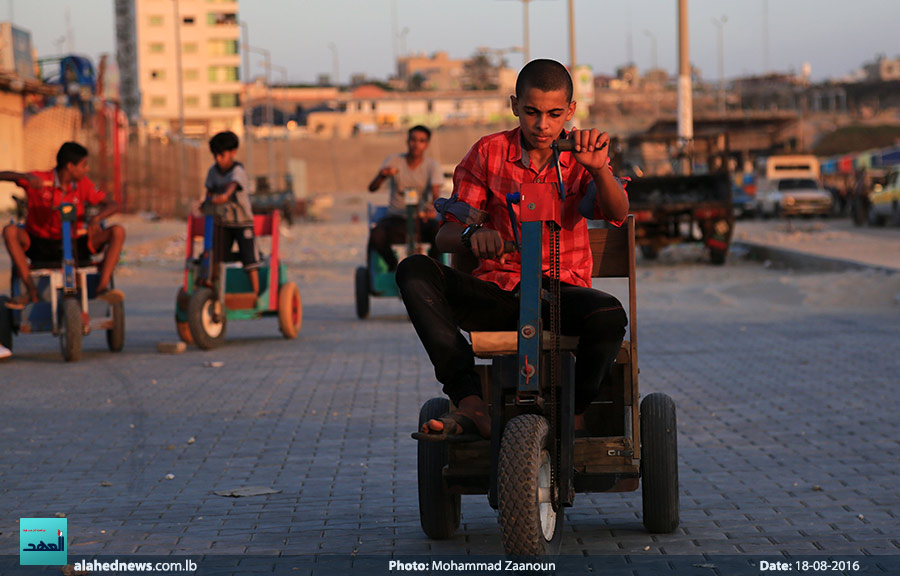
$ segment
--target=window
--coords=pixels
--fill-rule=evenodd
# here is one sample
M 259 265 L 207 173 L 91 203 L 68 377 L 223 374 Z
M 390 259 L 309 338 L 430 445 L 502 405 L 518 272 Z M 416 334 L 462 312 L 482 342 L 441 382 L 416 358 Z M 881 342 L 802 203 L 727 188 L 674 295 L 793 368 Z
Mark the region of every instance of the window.
M 237 24 L 237 13 L 207 13 L 207 24 L 210 26 L 233 26 Z
M 235 93 L 214 93 L 210 95 L 210 106 L 213 108 L 223 108 L 236 107 L 240 106 L 239 94 Z
M 150 106 L 154 108 L 161 108 L 166 106 L 166 96 L 153 96 L 150 100 Z
M 184 54 L 194 54 L 198 52 L 198 47 L 197 43 L 190 42 L 192 43 L 183 43 L 182 50 Z
M 199 78 L 199 70 L 195 69 L 184 69 L 184 81 L 197 81 Z
M 148 20 L 149 26 L 156 27 L 162 26 L 164 23 L 164 17 L 160 15 L 149 15 Z
M 239 54 L 239 44 L 237 40 L 212 39 L 207 42 L 207 52 L 209 56 L 215 56 L 234 55 Z
M 195 18 L 192 16 L 188 16 L 183 18 L 183 24 L 186 25 L 193 25 L 195 22 Z
M 160 54 L 164 52 L 164 44 L 162 43 L 151 43 L 149 47 L 149 49 L 151 53 Z
M 184 102 L 185 108 L 199 108 L 199 97 L 195 96 L 186 96 Z
M 166 76 L 166 71 L 162 69 L 155 70 L 151 70 L 150 75 L 152 80 L 164 80 Z
M 239 81 L 239 68 L 230 66 L 210 66 L 208 69 L 208 80 L 213 83 L 218 82 L 234 82 Z

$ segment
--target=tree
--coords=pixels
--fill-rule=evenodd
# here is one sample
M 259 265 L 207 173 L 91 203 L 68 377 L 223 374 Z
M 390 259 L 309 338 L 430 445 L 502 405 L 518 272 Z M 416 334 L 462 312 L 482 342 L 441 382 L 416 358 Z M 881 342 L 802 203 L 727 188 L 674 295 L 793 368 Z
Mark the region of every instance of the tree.
M 466 79 L 465 84 L 465 88 L 471 90 L 494 90 L 498 88 L 497 77 L 497 69 L 486 52 L 479 51 L 470 60 L 465 63 L 464 67 Z

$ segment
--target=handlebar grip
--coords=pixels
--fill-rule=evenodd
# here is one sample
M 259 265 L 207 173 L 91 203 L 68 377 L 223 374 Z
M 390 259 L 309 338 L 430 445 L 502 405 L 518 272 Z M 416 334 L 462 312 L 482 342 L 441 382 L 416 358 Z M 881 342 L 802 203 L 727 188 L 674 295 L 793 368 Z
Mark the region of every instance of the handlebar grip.
M 555 140 L 553 144 L 560 152 L 569 151 L 574 151 L 574 144 L 571 140 L 567 139 L 563 139 L 561 140 Z
M 574 142 L 568 139 L 558 140 L 554 141 L 553 145 L 555 145 L 558 151 L 562 152 L 567 151 L 574 151 Z M 597 150 L 601 150 L 606 147 L 607 143 L 605 141 Z

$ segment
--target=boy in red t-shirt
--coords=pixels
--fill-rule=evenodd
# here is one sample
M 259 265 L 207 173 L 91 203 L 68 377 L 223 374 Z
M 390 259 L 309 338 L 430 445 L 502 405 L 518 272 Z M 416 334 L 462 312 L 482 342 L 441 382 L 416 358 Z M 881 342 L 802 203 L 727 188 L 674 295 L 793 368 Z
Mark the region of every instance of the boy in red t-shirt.
M 0 172 L 0 181 L 14 182 L 26 191 L 28 211 L 24 228 L 12 223 L 3 228 L 3 236 L 7 249 L 25 287 L 26 294 L 6 302 L 7 308 L 22 309 L 26 305 L 39 300 L 36 288 L 31 278 L 29 261 L 53 262 L 62 261 L 62 222 L 58 209 L 61 203 L 70 203 L 76 206 L 77 220 L 73 232 L 75 253 L 85 258 L 105 250 L 105 255 L 99 270 L 99 279 L 96 291 L 98 296 L 108 292 L 112 272 L 119 258 L 125 238 L 125 229 L 118 225 L 101 228 L 100 222 L 119 211 L 118 205 L 108 200 L 103 192 L 96 189 L 87 177 L 88 163 L 88 150 L 76 142 L 66 142 L 61 147 L 56 156 L 57 165 L 54 170 L 23 173 L 8 171 Z M 99 210 L 85 222 L 85 206 L 96 206 Z

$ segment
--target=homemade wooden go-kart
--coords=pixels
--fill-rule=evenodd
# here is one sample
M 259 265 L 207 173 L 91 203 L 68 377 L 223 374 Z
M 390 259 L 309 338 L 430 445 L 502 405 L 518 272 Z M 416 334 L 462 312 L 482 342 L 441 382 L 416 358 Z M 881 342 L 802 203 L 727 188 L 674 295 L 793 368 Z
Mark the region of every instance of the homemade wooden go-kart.
M 191 215 L 188 219 L 184 281 L 176 299 L 175 321 L 179 337 L 186 343 L 194 343 L 203 349 L 217 348 L 225 342 L 227 320 L 255 319 L 267 316 L 278 316 L 280 331 L 285 338 L 292 339 L 297 337 L 302 327 L 302 304 L 299 290 L 296 284 L 288 280 L 286 267 L 280 256 L 278 211 L 254 216 L 254 233 L 256 238 L 271 236 L 271 253 L 259 268 L 259 295 L 254 297 L 248 278 L 235 253 L 225 253 L 218 236 L 222 232 L 218 220 L 219 208 L 206 202 L 202 208 L 203 216 Z M 202 238 L 202 249 L 196 253 L 195 241 Z
M 25 289 L 17 270 L 13 265 L 10 286 L 10 296 L 0 296 L 0 344 L 13 349 L 13 335 L 49 332 L 60 338 L 61 353 L 65 361 L 78 361 L 82 357 L 82 338 L 96 330 L 105 330 L 109 351 L 118 352 L 124 348 L 125 328 L 124 295 L 114 288 L 114 278 L 110 278 L 110 290 L 101 298 L 97 298 L 96 289 L 99 278 L 98 269 L 87 254 L 76 254 L 72 236 L 72 227 L 78 215 L 73 204 L 63 204 L 59 207 L 62 223 L 62 262 L 31 262 L 31 277 L 38 291 L 39 301 L 27 304 L 22 310 L 12 310 L 6 307 L 6 302 L 24 295 Z
M 399 292 L 396 283 L 394 271 L 390 271 L 386 262 L 376 251 L 366 249 L 366 255 L 367 265 L 358 267 L 355 272 L 355 297 L 357 318 L 364 319 L 368 316 L 370 309 L 370 297 L 399 297 Z M 406 232 L 405 251 L 406 255 L 420 253 L 422 247 L 419 235 L 419 220 L 417 216 L 419 200 L 419 193 L 415 188 L 402 191 L 406 207 Z M 369 203 L 367 211 L 369 229 L 370 233 L 379 221 L 387 215 L 388 206 L 374 206 Z
M 497 510 L 505 553 L 512 555 L 556 554 L 560 547 L 565 508 L 573 505 L 575 493 L 642 491 L 644 526 L 653 533 L 669 533 L 679 524 L 679 510 L 675 403 L 665 394 L 653 393 L 639 401 L 637 360 L 634 220 L 630 215 L 622 228 L 590 229 L 594 278 L 627 278 L 630 322 L 629 340 L 624 341 L 600 398 L 593 402 L 585 414 L 589 437 L 574 437 L 574 354 L 578 338 L 562 336 L 552 319 L 558 312 L 559 292 L 552 287 L 560 272 L 551 270 L 551 290 L 542 289 L 542 234 L 550 233 L 550 246 L 558 245 L 558 213 L 566 192 L 560 183 L 521 185 L 521 197 L 507 200 L 519 203 L 522 224 L 521 253 L 520 315 L 518 332 L 474 332 L 470 334 L 475 355 L 493 360 L 481 374 L 485 398 L 489 400 L 492 434 L 490 440 L 452 443 L 419 441 L 418 446 L 418 480 L 420 521 L 425 534 L 434 539 L 451 538 L 459 526 L 461 494 L 487 494 L 490 505 Z M 441 417 L 452 408 L 447 398 L 434 398 L 424 404 L 419 414 L 419 429 L 428 420 Z M 542 325 L 542 302 L 550 299 L 551 327 Z M 559 150 L 570 149 L 564 141 L 553 144 L 557 167 Z

